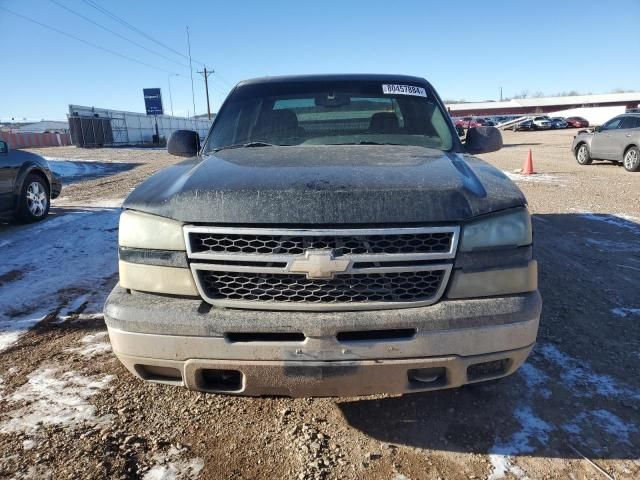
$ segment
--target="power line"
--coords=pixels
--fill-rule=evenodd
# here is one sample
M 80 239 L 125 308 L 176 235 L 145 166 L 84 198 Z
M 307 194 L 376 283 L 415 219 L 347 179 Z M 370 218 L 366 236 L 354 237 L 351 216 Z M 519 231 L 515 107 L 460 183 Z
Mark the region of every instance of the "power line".
M 189 28 L 187 25 L 186 29 L 187 37 L 189 59 L 190 69 L 191 80 L 192 98 L 193 106 L 194 124 L 195 122 L 195 98 L 194 89 L 193 72 L 191 54 L 190 41 Z
M 222 83 L 225 87 L 225 88 L 232 89 L 233 87 L 234 86 L 223 77 L 219 74 L 217 70 L 216 71 L 214 79 L 216 79 Z
M 79 37 L 41 22 L 19 13 L 15 12 L 0 5 L 0 10 L 6 11 L 6 12 L 47 29 L 51 30 L 57 33 L 73 39 L 80 42 L 111 54 L 141 65 L 168 73 L 176 73 L 165 69 L 152 65 L 104 47 L 98 45 Z
M 145 37 L 153 42 L 191 62 L 194 62 L 200 64 L 204 67 L 204 63 L 184 54 L 156 39 L 150 35 L 136 27 L 122 18 L 98 4 L 93 0 L 83 0 L 83 2 L 129 29 L 136 33 Z M 232 84 L 216 73 L 212 81 L 219 81 L 222 87 L 228 91 L 218 89 L 218 92 L 226 96 L 229 90 L 233 88 Z M 180 63 L 182 65 L 186 68 L 192 68 L 185 65 Z M 215 89 L 215 84 L 210 86 Z
M 64 5 L 56 0 L 49 0 L 53 3 L 75 15 L 81 18 L 118 37 L 143 49 L 167 60 L 182 66 L 185 68 L 189 68 L 187 65 L 170 58 L 163 54 L 150 49 L 143 45 L 122 35 L 119 33 L 103 25 Z
M 181 52 L 170 47 L 144 32 L 120 17 L 114 14 L 105 8 L 99 5 L 92 0 L 82 0 L 88 5 L 125 26 L 131 30 L 143 36 L 166 49 L 186 59 L 190 59 L 189 57 Z M 194 59 L 192 60 L 204 66 L 204 63 Z

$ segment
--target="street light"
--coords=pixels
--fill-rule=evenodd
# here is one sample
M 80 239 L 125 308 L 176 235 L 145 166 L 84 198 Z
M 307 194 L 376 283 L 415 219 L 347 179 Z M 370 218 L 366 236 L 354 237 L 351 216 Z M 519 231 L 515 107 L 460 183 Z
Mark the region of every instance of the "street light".
M 170 80 L 172 76 L 181 76 L 178 74 L 168 74 L 168 81 L 170 98 L 171 114 L 172 117 L 174 115 L 173 111 L 172 96 L 171 88 L 171 84 Z

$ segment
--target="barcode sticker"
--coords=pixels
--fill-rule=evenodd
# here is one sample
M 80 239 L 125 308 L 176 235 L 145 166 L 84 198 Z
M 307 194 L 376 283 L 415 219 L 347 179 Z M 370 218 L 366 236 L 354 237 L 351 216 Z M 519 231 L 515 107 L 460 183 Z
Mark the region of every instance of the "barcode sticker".
M 408 85 L 386 84 L 382 84 L 382 90 L 384 94 L 394 94 L 409 95 L 427 97 L 425 88 Z

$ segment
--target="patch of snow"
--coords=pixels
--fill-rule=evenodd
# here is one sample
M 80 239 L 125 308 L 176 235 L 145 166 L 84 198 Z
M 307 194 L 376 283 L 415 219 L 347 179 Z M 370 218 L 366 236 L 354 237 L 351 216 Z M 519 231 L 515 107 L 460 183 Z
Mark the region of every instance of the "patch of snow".
M 50 157 L 44 157 L 48 162 L 51 169 L 55 174 L 62 179 L 64 184 L 70 184 L 78 181 L 102 177 L 113 175 L 130 169 L 133 165 L 122 162 L 116 162 L 112 161 L 106 162 L 102 160 L 73 160 Z
M 599 409 L 586 412 L 581 412 L 570 421 L 560 426 L 563 430 L 574 435 L 580 435 L 583 430 L 582 425 L 589 427 L 596 425 L 605 432 L 612 436 L 617 441 L 632 445 L 629 438 L 632 433 L 638 432 L 638 428 L 631 423 L 627 423 L 614 414 L 604 409 Z
M 570 422 L 566 423 L 561 426 L 562 430 L 563 430 L 571 434 L 576 435 L 580 434 L 582 432 L 582 428 L 577 424 L 575 420 Z
M 104 198 L 93 201 L 70 201 L 65 197 L 60 197 L 52 201 L 52 205 L 56 206 L 65 207 L 95 208 L 121 208 L 126 197 Z
M 638 246 L 634 243 L 616 241 L 608 240 L 600 240 L 586 237 L 584 240 L 587 245 L 595 248 L 600 251 L 605 252 L 633 252 L 640 251 L 640 246 Z
M 509 440 L 495 444 L 491 449 L 489 457 L 490 462 L 493 468 L 488 480 L 497 480 L 505 477 L 506 473 L 510 473 L 517 478 L 527 479 L 524 471 L 519 467 L 511 463 L 511 456 L 523 453 L 531 453 L 537 448 L 532 444 L 533 440 L 542 445 L 547 445 L 549 438 L 549 433 L 554 430 L 554 427 L 535 415 L 531 407 L 527 405 L 518 408 L 514 411 L 514 415 L 520 424 L 520 430 L 514 433 Z
M 628 231 L 636 235 L 640 236 L 640 219 L 626 214 L 598 214 L 590 212 L 580 212 L 580 216 L 589 220 L 603 222 L 608 224 Z
M 31 439 L 27 439 L 22 442 L 23 444 L 23 448 L 24 450 L 28 450 L 32 449 L 36 446 L 36 442 L 33 440 Z
M 54 425 L 75 426 L 82 423 L 94 424 L 109 420 L 108 417 L 95 417 L 95 406 L 89 403 L 89 399 L 107 387 L 115 376 L 109 375 L 100 377 L 96 376 L 85 376 L 66 367 L 53 365 L 54 366 L 42 366 L 27 377 L 30 380 L 5 399 L 10 403 L 17 403 L 22 405 L 4 414 L 4 419 L 0 424 L 0 433 L 20 432 L 30 434 L 37 432 L 42 425 Z
M 498 454 L 489 454 L 489 460 L 492 467 L 492 471 L 487 480 L 497 480 L 505 478 L 506 474 L 509 473 L 515 477 L 524 480 L 528 478 L 522 469 L 516 465 L 512 464 L 509 456 Z
M 399 473 L 398 473 L 396 474 L 395 474 L 392 480 L 410 480 L 408 477 L 403 474 Z
M 617 416 L 606 410 L 600 409 L 589 413 L 605 431 L 619 440 L 625 443 L 630 444 L 629 438 L 630 434 L 635 432 L 638 430 L 636 426 L 630 423 L 625 422 Z
M 77 297 L 70 302 L 58 313 L 58 317 L 65 317 L 77 312 L 85 303 L 88 303 L 88 294 L 84 294 Z
M 81 162 L 87 162 L 100 163 L 106 160 L 100 160 L 93 158 L 79 158 L 73 159 L 57 157 L 49 156 L 41 156 L 48 162 L 62 162 L 66 163 Z M 115 163 L 119 161 L 115 160 L 109 160 L 109 162 L 113 162 Z
M 617 316 L 621 317 L 634 316 L 640 316 L 640 308 L 617 307 L 617 308 L 612 309 L 611 312 Z
M 99 332 L 95 334 L 89 334 L 82 338 L 80 342 L 84 346 L 65 349 L 66 352 L 75 353 L 85 357 L 90 358 L 107 353 L 112 351 L 111 343 L 102 341 L 108 338 L 108 332 L 104 331 L 105 332 Z
M 18 319 L 3 318 L 0 314 L 0 352 L 4 351 L 16 343 L 22 335 L 35 325 L 48 316 L 42 312 L 38 312 Z
M 49 480 L 55 478 L 52 470 L 48 467 L 44 465 L 34 465 L 29 467 L 26 471 L 16 472 L 11 478 L 11 480 Z
M 525 175 L 515 172 L 502 171 L 506 176 L 512 180 L 518 182 L 535 182 L 557 184 L 561 183 L 565 180 L 552 175 L 538 173 L 530 175 Z
M 622 268 L 624 268 L 631 269 L 640 272 L 640 268 L 628 265 L 620 264 L 615 265 Z M 640 247 L 639 250 L 640 252 Z
M 88 301 L 85 312 L 90 313 L 100 312 L 109 292 L 103 286 L 103 282 L 117 272 L 117 232 L 119 209 L 87 209 L 77 208 L 70 212 L 50 218 L 43 222 L 22 227 L 10 227 L 0 231 L 0 243 L 7 237 L 11 238 L 11 248 L 0 249 L 0 275 L 15 269 L 23 273 L 20 277 L 4 284 L 0 290 L 0 351 L 16 343 L 20 336 L 62 305 L 67 305 L 62 316 Z
M 581 396 L 590 397 L 596 394 L 607 397 L 614 397 L 634 394 L 627 389 L 618 385 L 612 376 L 595 373 L 587 363 L 583 361 L 579 361 L 567 355 L 551 344 L 545 344 L 540 346 L 537 350 L 546 360 L 556 365 L 559 369 L 561 377 L 565 384 L 573 391 L 574 395 Z
M 154 455 L 153 459 L 156 464 L 144 475 L 143 480 L 190 480 L 198 478 L 201 471 L 204 467 L 204 461 L 199 458 L 194 458 L 187 460 L 181 458 L 182 452 L 174 447 L 171 447 L 169 451 L 165 454 L 159 453 Z
M 551 380 L 549 376 L 541 370 L 532 365 L 529 361 L 522 365 L 518 371 L 518 373 L 524 380 L 529 390 L 535 389 L 543 398 L 548 399 L 551 397 L 551 391 L 544 386 L 550 384 Z

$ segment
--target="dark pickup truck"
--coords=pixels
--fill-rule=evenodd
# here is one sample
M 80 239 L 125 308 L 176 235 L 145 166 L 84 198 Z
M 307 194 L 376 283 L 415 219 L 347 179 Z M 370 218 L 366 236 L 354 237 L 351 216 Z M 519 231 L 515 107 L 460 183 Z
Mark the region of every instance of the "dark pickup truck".
M 62 188 L 61 180 L 53 174 L 46 160 L 35 154 L 26 151 L 10 149 L 7 142 L 0 140 L 0 220 L 18 220 L 24 222 L 32 222 L 42 220 L 46 217 L 49 211 L 51 200 L 58 197 Z
M 536 340 L 542 302 L 537 287 L 537 265 L 532 256 L 532 227 L 524 195 L 502 172 L 470 154 L 497 150 L 503 145 L 500 133 L 493 127 L 470 128 L 463 145 L 435 89 L 422 78 L 392 75 L 321 75 L 260 78 L 239 83 L 225 100 L 202 148 L 195 131 L 175 131 L 168 141 L 168 152 L 189 158 L 153 176 L 136 188 L 125 201 L 119 227 L 120 280 L 105 304 L 105 317 L 115 354 L 132 373 L 143 379 L 203 391 L 244 395 L 337 396 L 424 391 L 495 379 L 511 374 L 524 362 Z

